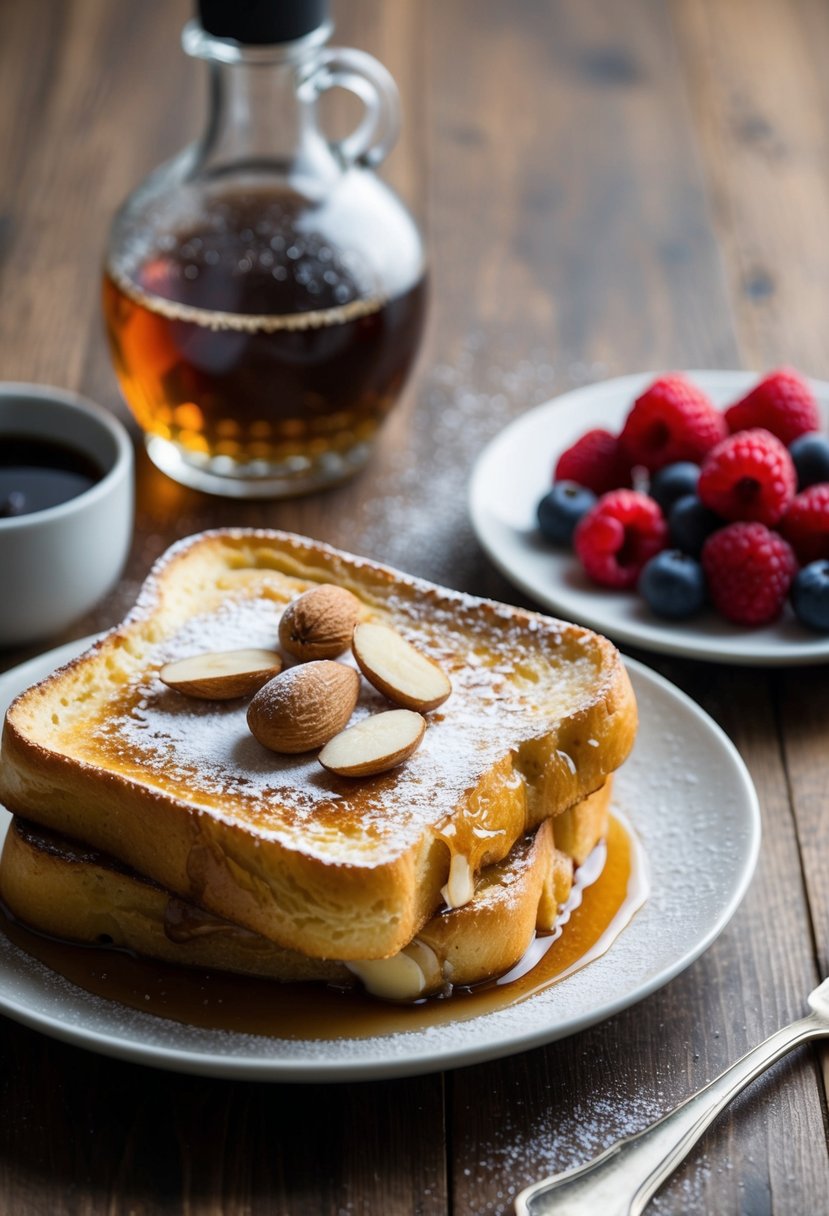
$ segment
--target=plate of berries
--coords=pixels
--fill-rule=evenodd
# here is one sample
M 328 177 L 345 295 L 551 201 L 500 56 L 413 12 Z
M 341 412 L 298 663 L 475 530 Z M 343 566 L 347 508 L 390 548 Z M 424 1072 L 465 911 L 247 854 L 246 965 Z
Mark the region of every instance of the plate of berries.
M 473 528 L 490 559 L 513 584 L 557 615 L 583 623 L 624 644 L 705 660 L 752 665 L 793 665 L 829 662 L 829 383 L 807 379 L 791 368 L 781 368 L 765 374 L 718 370 L 638 374 L 605 381 L 564 394 L 523 415 L 496 436 L 479 457 L 471 479 L 469 501 Z

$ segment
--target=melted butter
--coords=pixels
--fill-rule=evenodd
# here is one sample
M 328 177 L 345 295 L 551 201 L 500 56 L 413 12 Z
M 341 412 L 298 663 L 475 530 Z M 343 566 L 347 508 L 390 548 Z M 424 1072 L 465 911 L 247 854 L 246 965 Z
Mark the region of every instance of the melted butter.
M 621 817 L 613 815 L 607 838 L 579 869 L 573 891 L 552 933 L 537 936 L 521 962 L 507 975 L 470 990 L 456 990 L 451 997 L 428 999 L 412 1005 L 393 1005 L 375 1000 L 358 989 L 341 990 L 310 984 L 282 985 L 264 980 L 172 966 L 135 957 L 113 949 L 73 945 L 35 934 L 4 916 L 0 920 L 0 929 L 13 943 L 75 985 L 92 994 L 156 1016 L 205 1028 L 289 1039 L 330 1039 L 366 1037 L 408 1031 L 463 1020 L 515 1005 L 561 981 L 607 951 L 648 896 L 647 867 L 640 844 Z

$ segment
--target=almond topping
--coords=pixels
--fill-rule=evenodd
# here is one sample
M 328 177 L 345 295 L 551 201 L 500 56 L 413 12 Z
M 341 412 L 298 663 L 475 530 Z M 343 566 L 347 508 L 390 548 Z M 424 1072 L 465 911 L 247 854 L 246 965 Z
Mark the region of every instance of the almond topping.
M 425 987 L 425 979 L 422 969 L 417 961 L 408 955 L 405 950 L 388 958 L 346 963 L 347 968 L 360 979 L 368 992 L 382 999 L 393 1001 L 410 1002 L 421 996 Z
M 344 728 L 358 700 L 360 680 L 354 669 L 333 661 L 321 660 L 292 667 L 268 682 L 253 698 L 248 708 L 247 720 L 250 730 L 261 744 L 276 752 L 292 754 L 308 751 L 321 746 Z
M 335 658 L 349 647 L 352 634 L 360 613 L 360 602 L 352 593 L 336 585 L 323 584 L 304 593 L 288 604 L 279 621 L 279 641 L 284 650 L 303 661 Z
M 369 716 L 338 734 L 328 742 L 319 755 L 319 762 L 328 770 L 342 776 L 359 777 L 382 773 L 395 767 L 412 755 L 422 740 L 426 725 L 425 720 L 418 714 L 409 710 L 392 710 Z
M 353 633 L 352 646 L 355 659 L 364 675 L 380 692 L 391 700 L 409 709 L 424 712 L 435 708 L 444 702 L 452 691 L 450 680 L 438 666 L 419 652 L 396 631 L 382 624 L 365 622 L 357 625 Z
M 388 958 L 346 963 L 346 967 L 360 979 L 368 992 L 383 999 L 410 1003 L 423 995 L 438 991 L 445 985 L 440 961 L 432 948 L 415 937 L 401 952 Z
M 231 651 L 202 653 L 166 664 L 158 672 L 163 683 L 186 695 L 203 699 L 226 700 L 246 696 L 255 692 L 281 671 L 282 657 L 274 651 L 255 649 L 244 649 Z

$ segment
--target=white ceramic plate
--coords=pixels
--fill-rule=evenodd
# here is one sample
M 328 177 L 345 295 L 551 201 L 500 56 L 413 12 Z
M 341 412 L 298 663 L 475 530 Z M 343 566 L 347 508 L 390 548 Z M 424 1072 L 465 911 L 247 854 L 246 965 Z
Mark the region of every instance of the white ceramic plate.
M 621 643 L 698 659 L 750 665 L 795 665 L 829 662 L 829 636 L 816 634 L 799 625 L 788 607 L 780 621 L 762 629 L 740 629 L 708 611 L 688 622 L 668 623 L 655 616 L 635 593 L 604 590 L 589 581 L 573 554 L 544 542 L 536 527 L 536 506 L 550 487 L 556 457 L 588 429 L 601 426 L 617 434 L 634 400 L 656 376 L 655 372 L 608 380 L 567 393 L 523 415 L 497 435 L 480 456 L 473 471 L 469 499 L 472 522 L 482 546 L 496 566 L 516 586 L 558 616 L 587 625 Z M 707 392 L 718 406 L 728 404 L 743 395 L 759 378 L 754 374 L 737 371 L 690 371 L 687 376 Z M 829 382 L 812 382 L 825 420 L 829 415 Z
M 572 1034 L 602 1020 L 651 994 L 694 961 L 724 928 L 744 894 L 755 866 L 760 836 L 759 806 L 751 780 L 733 745 L 714 722 L 684 694 L 645 667 L 631 661 L 629 667 L 639 704 L 641 728 L 634 752 L 617 779 L 614 803 L 634 825 L 648 857 L 651 897 L 605 954 L 562 982 L 512 1008 L 420 1031 L 354 1040 L 290 1041 L 186 1026 L 129 1009 L 76 988 L 22 951 L 0 933 L 0 1012 L 52 1036 L 109 1055 L 182 1072 L 273 1081 L 335 1081 L 421 1074 L 508 1055 Z M 79 652 L 84 642 L 46 653 L 0 677 L 0 715 L 18 692 Z M 0 807 L 0 835 L 4 835 L 10 817 Z

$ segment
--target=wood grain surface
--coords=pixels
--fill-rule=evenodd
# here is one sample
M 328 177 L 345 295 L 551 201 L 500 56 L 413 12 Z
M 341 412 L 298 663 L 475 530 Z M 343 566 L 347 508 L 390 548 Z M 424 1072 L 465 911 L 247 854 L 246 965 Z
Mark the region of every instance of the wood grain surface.
M 175 538 L 214 525 L 284 526 L 473 592 L 525 602 L 487 563 L 472 534 L 465 507 L 466 477 L 483 446 L 507 421 L 558 392 L 605 376 L 663 367 L 768 367 L 784 361 L 829 378 L 829 10 L 821 0 L 399 0 L 334 0 L 337 44 L 363 47 L 386 63 L 401 87 L 406 128 L 383 173 L 415 211 L 428 241 L 432 294 L 428 335 L 416 374 L 366 473 L 338 490 L 294 502 L 245 503 L 210 498 L 174 485 L 138 455 L 136 536 L 125 576 L 114 594 L 55 643 L 111 625 L 128 609 L 152 560 Z M 120 1063 L 50 1040 L 10 1021 L 0 1023 L 0 1212 L 23 1216 L 70 1214 L 228 1216 L 293 1213 L 458 1216 L 510 1212 L 513 1193 L 545 1173 L 571 1166 L 658 1116 L 804 1007 L 806 994 L 829 969 L 828 689 L 825 669 L 750 670 L 639 655 L 692 695 L 728 732 L 747 762 L 761 797 L 764 837 L 757 875 L 742 907 L 716 944 L 679 978 L 635 1008 L 565 1042 L 496 1063 L 407 1081 L 296 1087 L 208 1081 Z M 0 16 L 0 376 L 53 383 L 85 392 L 128 421 L 106 353 L 98 305 L 100 263 L 109 222 L 118 203 L 148 171 L 198 133 L 205 97 L 200 68 L 179 52 L 179 30 L 189 12 L 182 0 L 119 4 L 106 0 L 1 0 Z M 829 1214 L 825 1051 L 799 1050 L 751 1088 L 715 1126 L 651 1205 L 655 1213 Z M 3 669 L 37 651 L 0 652 Z

